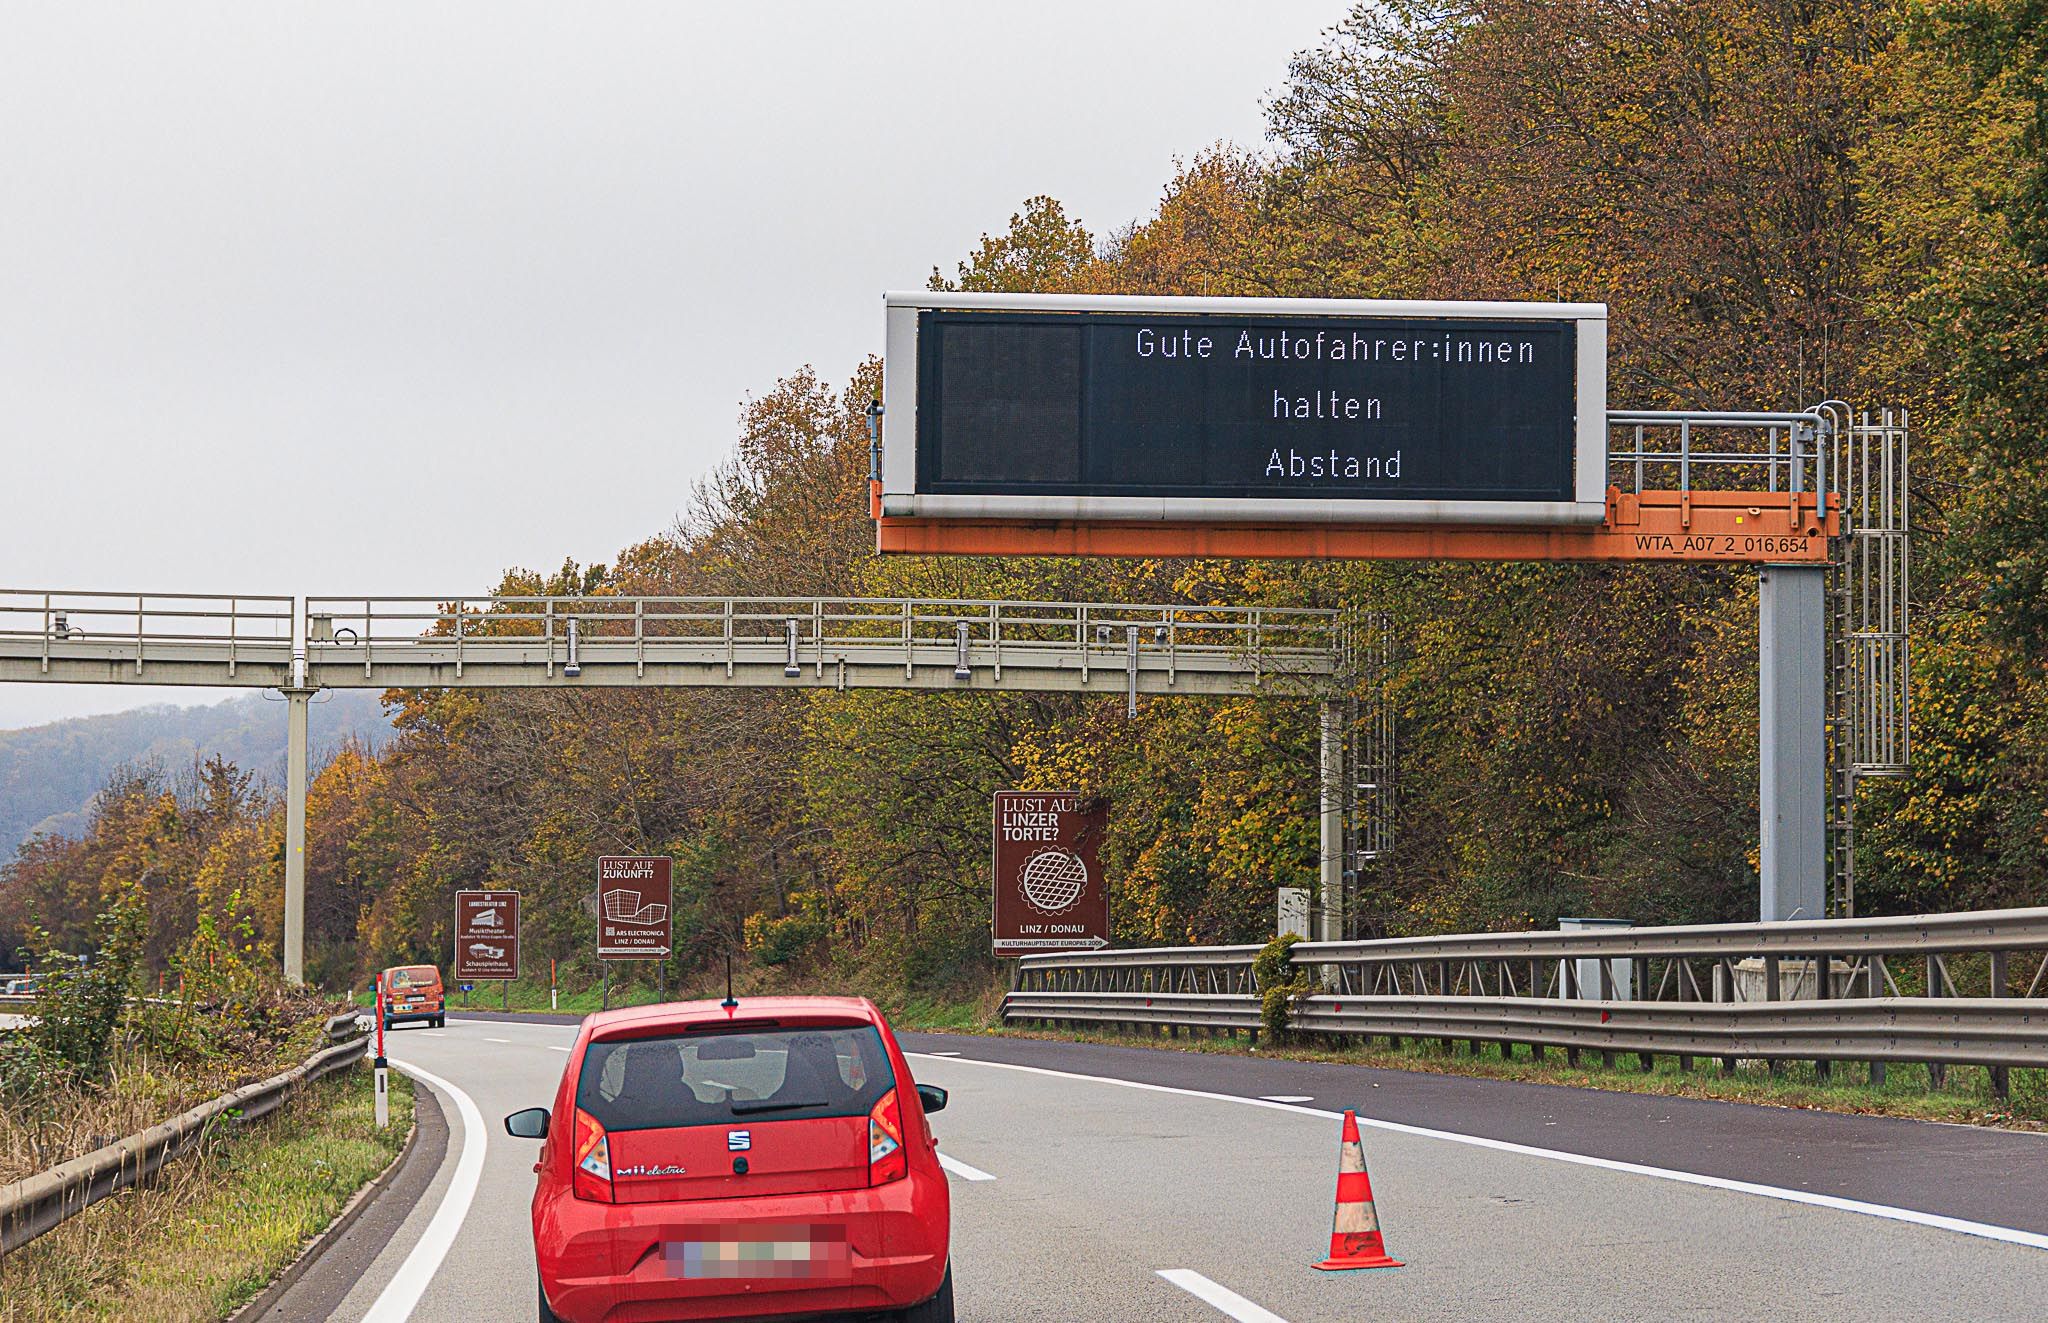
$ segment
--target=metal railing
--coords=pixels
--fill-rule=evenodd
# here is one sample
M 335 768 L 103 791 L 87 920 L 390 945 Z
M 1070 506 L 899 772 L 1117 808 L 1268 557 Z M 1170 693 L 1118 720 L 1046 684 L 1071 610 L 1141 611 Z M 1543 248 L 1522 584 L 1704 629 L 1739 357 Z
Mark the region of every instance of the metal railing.
M 0 648 L 7 656 L 37 662 L 40 674 L 50 674 L 53 660 L 87 660 L 129 667 L 140 678 L 151 660 L 168 662 L 201 657 L 217 660 L 231 679 L 245 662 L 287 663 L 296 619 L 296 600 L 283 596 L 0 589 Z
M 478 665 L 539 667 L 544 675 L 577 675 L 587 666 L 632 666 L 636 680 L 659 664 L 721 667 L 728 680 L 745 668 L 775 667 L 788 679 L 828 683 L 847 668 L 899 668 L 906 682 L 930 672 L 935 679 L 1003 681 L 1006 667 L 1070 670 L 1081 685 L 1112 685 L 1140 667 L 1173 687 L 1184 672 L 1241 674 L 1250 686 L 1281 675 L 1332 676 L 1341 668 L 1347 636 L 1336 611 L 1302 608 L 993 601 L 984 599 L 927 599 L 488 596 L 445 598 L 320 597 L 307 599 L 308 657 L 316 676 L 331 680 L 340 665 L 359 667 L 366 679 L 383 667 L 425 664 L 449 667 L 456 681 Z
M 1826 408 L 1793 412 L 1734 412 L 1610 410 L 1608 416 L 1610 443 L 1607 459 L 1609 481 L 1632 493 L 1663 489 L 1683 493 L 1723 489 L 1786 494 L 1816 493 L 1817 512 L 1824 517 L 1837 490 L 1834 450 L 1838 421 Z
M 816 685 L 1112 692 L 1250 694 L 1291 679 L 1324 689 L 1347 670 L 1351 633 L 1339 611 L 1311 608 L 927 599 L 630 596 L 314 597 L 300 611 L 291 597 L 0 590 L 0 680 L 312 687 L 405 687 L 551 685 L 581 679 L 585 685 Z M 293 665 L 295 644 L 303 644 L 307 666 L 303 676 Z
M 357 1012 L 349 1012 L 330 1018 L 325 1030 L 331 1045 L 277 1076 L 232 1090 L 165 1122 L 0 1189 L 0 1256 L 20 1248 L 101 1200 L 148 1179 L 168 1163 L 202 1143 L 214 1125 L 224 1119 L 237 1124 L 261 1117 L 281 1106 L 297 1087 L 346 1068 L 361 1058 L 367 1037 Z
M 1869 919 L 1446 936 L 1295 944 L 1291 969 L 1310 973 L 1316 992 L 1297 1005 L 1290 1027 L 1306 1033 L 1458 1040 L 1567 1050 L 1677 1055 L 1686 1069 L 1695 1057 L 1766 1060 L 1868 1061 L 1878 1079 L 1888 1061 L 1925 1061 L 1936 1081 L 1947 1064 L 1985 1065 L 2002 1095 L 2010 1066 L 2048 1067 L 2048 907 Z M 1002 1014 L 1011 1020 L 1258 1032 L 1263 991 L 1252 970 L 1259 946 L 1220 946 L 1048 954 L 1020 959 Z

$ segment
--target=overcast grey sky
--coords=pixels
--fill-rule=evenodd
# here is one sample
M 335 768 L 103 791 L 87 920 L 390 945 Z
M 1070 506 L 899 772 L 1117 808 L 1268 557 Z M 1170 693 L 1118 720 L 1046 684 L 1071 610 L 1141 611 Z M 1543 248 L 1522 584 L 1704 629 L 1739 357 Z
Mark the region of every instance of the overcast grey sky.
M 1180 158 L 1219 140 L 1263 147 L 1262 100 L 1283 83 L 1289 57 L 1345 13 L 1346 0 L 1095 0 L 1091 3 L 699 3 L 109 4 L 0 4 L 0 587 L 271 593 L 455 594 L 487 588 L 504 568 L 599 560 L 671 524 L 696 478 L 727 451 L 741 401 L 806 362 L 834 381 L 881 345 L 881 293 L 951 266 L 1032 193 L 1054 194 L 1099 234 L 1147 214 Z M 208 693 L 0 686 L 0 728 Z

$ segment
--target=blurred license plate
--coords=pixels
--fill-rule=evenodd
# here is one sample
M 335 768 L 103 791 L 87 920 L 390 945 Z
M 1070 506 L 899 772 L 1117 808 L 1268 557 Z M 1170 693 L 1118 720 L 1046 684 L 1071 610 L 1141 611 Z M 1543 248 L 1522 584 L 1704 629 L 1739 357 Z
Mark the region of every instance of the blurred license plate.
M 683 1240 L 662 1242 L 663 1259 L 669 1275 L 690 1279 L 796 1279 L 809 1280 L 843 1278 L 850 1275 L 850 1257 L 843 1227 L 797 1225 L 793 1226 L 750 1226 Z

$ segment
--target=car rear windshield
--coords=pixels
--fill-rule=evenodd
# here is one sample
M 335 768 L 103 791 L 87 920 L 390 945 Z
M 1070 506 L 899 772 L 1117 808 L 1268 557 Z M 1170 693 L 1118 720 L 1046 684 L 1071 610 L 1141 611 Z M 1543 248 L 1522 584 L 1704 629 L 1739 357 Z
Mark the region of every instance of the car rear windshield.
M 431 966 L 396 967 L 387 973 L 387 986 L 394 990 L 416 987 L 430 987 L 439 982 L 439 974 L 437 968 Z
M 895 1083 L 879 1033 L 872 1024 L 670 1036 L 592 1043 L 584 1057 L 576 1104 L 610 1131 L 726 1124 L 745 1119 L 771 1120 L 864 1116 Z

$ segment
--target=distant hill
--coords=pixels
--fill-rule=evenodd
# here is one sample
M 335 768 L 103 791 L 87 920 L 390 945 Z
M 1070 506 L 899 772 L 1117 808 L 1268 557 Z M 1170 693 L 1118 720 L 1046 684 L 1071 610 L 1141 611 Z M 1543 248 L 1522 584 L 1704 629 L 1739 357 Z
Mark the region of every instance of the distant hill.
M 274 787 L 283 787 L 286 732 L 285 702 L 269 694 L 253 693 L 202 707 L 152 706 L 126 712 L 71 719 L 23 729 L 0 730 L 0 860 L 12 857 L 17 846 L 35 833 L 74 833 L 83 828 L 85 812 L 114 769 L 125 764 L 154 760 L 171 772 L 217 754 Z M 315 766 L 353 735 L 376 749 L 394 734 L 375 691 L 329 690 L 313 702 L 310 726 Z

